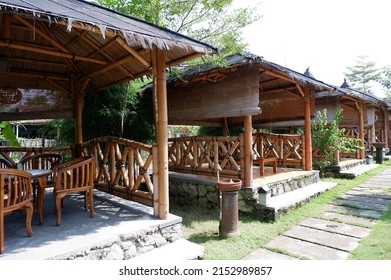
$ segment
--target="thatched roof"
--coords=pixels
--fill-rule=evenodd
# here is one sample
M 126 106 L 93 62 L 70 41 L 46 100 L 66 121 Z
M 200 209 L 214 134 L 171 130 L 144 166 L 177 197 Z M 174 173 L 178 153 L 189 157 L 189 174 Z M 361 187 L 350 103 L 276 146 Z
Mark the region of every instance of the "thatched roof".
M 46 96 L 45 90 L 64 93 L 69 96 L 72 87 L 71 78 L 76 76 L 79 88 L 83 92 L 93 92 L 146 75 L 151 75 L 152 63 L 151 51 L 154 46 L 165 52 L 167 66 L 172 66 L 196 57 L 217 52 L 213 47 L 162 27 L 157 26 L 136 18 L 113 11 L 86 1 L 76 0 L 0 0 L 0 29 L 2 35 L 0 39 L 0 88 L 12 88 L 42 90 L 41 95 Z M 54 117 L 44 115 L 45 119 Z M 22 100 L 20 104 L 27 102 Z
M 387 103 L 382 99 L 372 94 L 354 89 L 352 88 L 345 78 L 343 83 L 340 87 L 336 87 L 336 90 L 332 92 L 327 91 L 325 92 L 319 92 L 314 95 L 318 98 L 333 96 L 336 96 L 342 99 L 345 98 L 357 100 L 361 100 L 362 101 L 368 105 L 387 107 L 388 107 Z
M 185 81 L 187 84 L 198 79 L 210 79 L 210 77 L 216 76 L 215 72 L 220 72 L 219 78 L 222 79 L 223 72 L 232 71 L 236 71 L 236 67 L 245 66 L 249 64 L 255 64 L 259 66 L 260 72 L 260 87 L 265 91 L 282 89 L 291 87 L 294 84 L 298 84 L 304 87 L 308 85 L 313 91 L 334 90 L 334 86 L 322 82 L 310 76 L 305 75 L 283 66 L 266 60 L 262 57 L 249 53 L 243 55 L 239 54 L 232 55 L 227 57 L 222 65 L 215 64 L 203 65 L 185 70 L 179 77 L 170 77 L 167 83 L 171 84 L 180 81 Z

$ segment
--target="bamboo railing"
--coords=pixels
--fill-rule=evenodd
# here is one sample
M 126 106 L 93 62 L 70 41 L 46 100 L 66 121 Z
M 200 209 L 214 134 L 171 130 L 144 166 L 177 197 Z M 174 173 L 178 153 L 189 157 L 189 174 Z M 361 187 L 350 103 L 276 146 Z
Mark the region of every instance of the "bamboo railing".
M 241 175 L 240 160 L 241 162 L 240 145 L 240 137 L 236 136 L 227 137 L 199 136 L 193 137 L 169 138 L 169 170 L 177 172 L 187 173 L 216 176 L 218 171 L 223 176 L 238 177 L 239 179 Z
M 96 166 L 97 166 L 96 188 L 103 191 L 129 200 L 133 200 L 147 205 L 152 206 L 154 190 L 152 177 L 153 173 L 153 163 L 152 146 L 134 141 L 121 138 L 111 137 L 100 137 L 81 144 L 82 155 L 95 155 L 97 160 Z
M 304 139 L 303 135 L 277 134 L 255 133 L 257 134 L 253 134 L 253 148 L 252 146 L 254 160 L 256 158 L 266 159 L 271 158 L 276 158 L 279 166 L 296 166 L 304 168 Z

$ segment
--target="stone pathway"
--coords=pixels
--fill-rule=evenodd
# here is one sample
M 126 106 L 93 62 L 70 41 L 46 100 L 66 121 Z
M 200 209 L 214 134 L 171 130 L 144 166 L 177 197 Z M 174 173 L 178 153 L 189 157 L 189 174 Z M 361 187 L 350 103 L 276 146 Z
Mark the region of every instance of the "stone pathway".
M 340 198 L 324 206 L 324 211 L 321 218 L 307 218 L 299 224 L 268 242 L 264 248 L 260 248 L 254 251 L 244 258 L 244 260 L 293 260 L 302 259 L 325 260 L 344 260 L 348 258 L 349 253 L 359 245 L 360 240 L 370 234 L 371 228 L 387 209 L 391 201 L 391 168 L 364 182 L 358 186 L 349 191 Z

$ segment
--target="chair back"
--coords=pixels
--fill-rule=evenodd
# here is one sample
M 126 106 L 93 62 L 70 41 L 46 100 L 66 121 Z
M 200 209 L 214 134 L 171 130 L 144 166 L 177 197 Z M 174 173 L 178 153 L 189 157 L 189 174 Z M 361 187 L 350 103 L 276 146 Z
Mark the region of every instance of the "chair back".
M 24 204 L 27 201 L 31 201 L 32 197 L 32 191 L 31 174 L 28 173 L 22 170 L 12 169 L 0 169 L 0 191 L 1 189 L 0 198 L 0 208 L 2 212 L 8 209 L 7 213 L 13 210 L 11 209 L 17 209 L 20 204 Z
M 11 169 L 0 169 L 0 254 L 4 254 L 4 216 L 12 213 L 17 210 L 23 210 L 26 214 L 26 228 L 28 236 L 32 236 L 33 232 L 32 231 L 31 224 L 33 212 L 33 206 L 31 202 L 32 198 L 32 190 L 31 175 L 23 170 Z
M 23 170 L 30 169 L 50 169 L 63 161 L 63 156 L 59 154 L 51 153 L 38 153 L 40 154 L 36 154 L 25 157 L 20 160 L 19 163 L 22 164 L 22 168 Z
M 56 165 L 53 169 L 54 179 L 55 186 L 56 192 L 65 192 L 70 191 L 76 189 L 80 189 L 93 188 L 94 184 L 95 176 L 96 172 L 95 165 L 95 158 L 90 156 L 83 157 L 77 158 Z
M 10 161 L 4 158 L 0 158 L 0 168 L 2 169 L 11 168 L 15 168 L 15 165 Z

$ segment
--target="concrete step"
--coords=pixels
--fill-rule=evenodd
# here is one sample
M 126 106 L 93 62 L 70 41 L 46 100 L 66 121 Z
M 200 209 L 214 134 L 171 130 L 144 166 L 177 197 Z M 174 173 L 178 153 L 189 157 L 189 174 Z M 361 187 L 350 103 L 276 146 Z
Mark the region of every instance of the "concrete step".
M 263 219 L 267 220 L 271 220 L 275 221 L 284 213 L 288 212 L 289 209 L 295 208 L 307 202 L 312 198 L 332 188 L 338 183 L 321 181 L 316 183 L 308 185 L 305 187 L 300 188 L 293 191 L 287 192 L 277 196 L 273 196 L 268 198 L 266 206 L 262 205 L 258 205 L 259 212 Z
M 204 252 L 204 247 L 200 245 L 191 242 L 187 240 L 182 238 L 158 248 L 149 251 L 141 255 L 132 258 L 132 260 L 140 261 L 163 260 L 167 260 L 171 261 L 176 260 L 193 260 L 202 259 Z
M 361 175 L 366 172 L 379 166 L 378 164 L 363 164 L 361 165 L 357 165 L 353 167 L 349 168 L 345 170 L 340 171 L 340 175 L 339 177 L 352 179 Z

